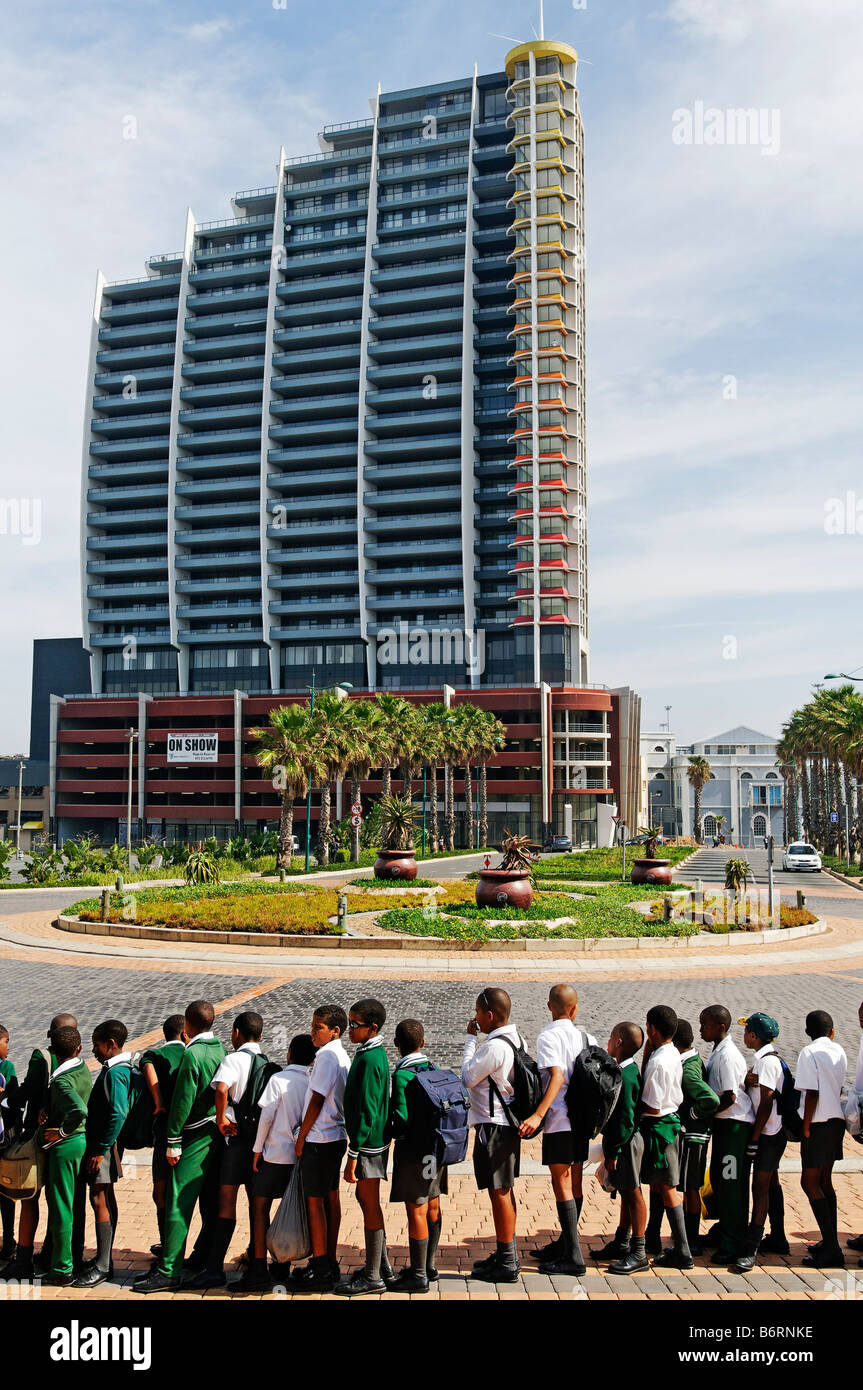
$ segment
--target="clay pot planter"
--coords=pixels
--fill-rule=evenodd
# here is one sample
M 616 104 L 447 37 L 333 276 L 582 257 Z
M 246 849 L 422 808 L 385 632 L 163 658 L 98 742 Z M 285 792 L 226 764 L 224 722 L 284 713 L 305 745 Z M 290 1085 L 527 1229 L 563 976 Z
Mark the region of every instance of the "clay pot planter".
M 476 885 L 475 898 L 477 905 L 482 908 L 509 907 L 525 910 L 531 906 L 534 891 L 528 875 L 524 869 L 507 870 L 503 869 L 479 870 L 479 878 Z
M 374 864 L 374 873 L 377 878 L 397 880 L 411 880 L 417 877 L 418 869 L 415 849 L 403 850 L 389 850 L 381 848 L 377 853 L 377 857 Z
M 630 876 L 632 884 L 636 885 L 641 884 L 670 886 L 673 878 L 671 860 L 658 858 L 636 858 L 633 862 Z

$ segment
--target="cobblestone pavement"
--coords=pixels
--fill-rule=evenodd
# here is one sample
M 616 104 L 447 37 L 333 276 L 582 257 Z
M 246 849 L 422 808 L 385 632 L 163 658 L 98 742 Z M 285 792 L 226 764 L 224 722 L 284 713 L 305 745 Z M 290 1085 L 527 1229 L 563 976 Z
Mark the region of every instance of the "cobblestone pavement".
M 30 1049 L 43 1040 L 48 1019 L 62 1008 L 77 1013 L 84 1037 L 101 1017 L 123 1017 L 137 1048 L 154 1039 L 162 1019 L 195 997 L 210 997 L 218 1008 L 217 1032 L 226 1040 L 232 1014 L 250 1002 L 264 1014 L 271 1052 L 276 1055 L 293 1032 L 307 1030 L 313 1006 L 328 999 L 347 1005 L 367 993 L 383 998 L 391 1025 L 406 1015 L 424 1020 L 430 1052 L 441 1065 L 456 1065 L 475 996 L 483 984 L 505 980 L 514 1002 L 514 1017 L 532 1047 L 547 1016 L 545 1002 L 556 964 L 547 958 L 514 976 L 504 958 L 466 956 L 446 976 L 434 960 L 411 955 L 396 972 L 376 974 L 373 966 L 337 971 L 328 962 L 292 964 L 289 953 L 245 952 L 242 963 L 232 960 L 230 947 L 213 950 L 199 967 L 190 959 L 159 960 L 159 946 L 120 955 L 108 941 L 59 953 L 50 917 L 58 902 L 39 903 L 20 894 L 0 896 L 0 919 L 19 931 L 14 943 L 0 941 L 0 1019 L 12 1032 L 11 1056 L 22 1068 Z M 604 961 L 585 957 L 583 975 L 571 960 L 563 977 L 573 979 L 581 993 L 580 1021 L 604 1043 L 611 1025 L 622 1019 L 642 1020 L 649 1005 L 664 1001 L 695 1023 L 704 1004 L 722 1001 L 735 1018 L 755 1009 L 766 1009 L 780 1021 L 779 1049 L 791 1062 L 804 1042 L 803 1019 L 812 1007 L 831 1011 L 852 1072 L 860 1036 L 856 1012 L 863 994 L 863 895 L 825 875 L 806 887 L 808 905 L 828 919 L 832 933 L 781 947 L 781 963 L 767 946 L 728 956 L 717 947 L 715 968 L 694 968 L 682 955 L 658 960 L 633 951 Z M 468 1172 L 453 1174 L 440 1257 L 442 1279 L 430 1298 L 483 1300 L 605 1298 L 682 1299 L 820 1299 L 837 1295 L 829 1274 L 801 1269 L 806 1241 L 814 1238 L 813 1220 L 794 1171 L 784 1172 L 791 1256 L 768 1256 L 752 1275 L 741 1278 L 710 1267 L 702 1257 L 688 1275 L 653 1271 L 630 1280 L 609 1277 L 595 1262 L 577 1291 L 572 1280 L 550 1280 L 535 1273 L 526 1253 L 534 1235 L 544 1239 L 554 1228 L 554 1204 L 548 1180 L 536 1163 L 539 1145 L 525 1146 L 525 1175 L 519 1182 L 519 1244 L 525 1259 L 521 1283 L 498 1290 L 467 1278 L 472 1261 L 492 1250 L 490 1215 Z M 155 1234 L 146 1156 L 132 1155 L 119 1191 L 120 1213 L 116 1282 L 99 1287 L 90 1298 L 131 1298 L 131 1272 L 142 1269 Z M 837 1176 L 842 1238 L 863 1229 L 863 1152 L 848 1140 L 845 1154 L 854 1161 Z M 617 1223 L 614 1204 L 587 1178 L 582 1244 L 600 1246 Z M 362 1241 L 358 1209 L 349 1190 L 344 1187 L 343 1264 L 357 1260 Z M 406 1256 L 403 1211 L 389 1206 L 386 1216 L 396 1263 Z M 248 1235 L 242 1217 L 231 1253 L 238 1256 Z M 69 1291 L 45 1289 L 44 1298 L 69 1299 Z M 697 858 L 687 874 L 700 876 Z M 849 1256 L 849 1271 L 857 1271 L 856 1256 Z M 831 941 L 842 950 L 824 955 Z

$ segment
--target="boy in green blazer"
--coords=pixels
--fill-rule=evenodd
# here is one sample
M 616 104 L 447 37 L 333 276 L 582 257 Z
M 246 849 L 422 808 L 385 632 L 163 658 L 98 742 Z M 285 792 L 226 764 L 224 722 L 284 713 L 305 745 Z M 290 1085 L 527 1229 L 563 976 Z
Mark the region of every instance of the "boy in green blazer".
M 118 1218 L 115 1184 L 122 1174 L 119 1140 L 133 1099 L 131 1054 L 126 1049 L 128 1031 L 120 1020 L 110 1019 L 97 1026 L 92 1035 L 93 1054 L 101 1065 L 90 1096 L 86 1127 L 86 1150 L 79 1180 L 79 1200 L 83 1203 L 83 1184 L 88 1186 L 94 1218 L 97 1253 L 95 1259 L 85 1266 L 74 1282 L 75 1288 L 92 1288 L 111 1278 L 113 1273 L 112 1253 Z M 76 1266 L 83 1258 L 84 1224 L 82 1219 L 75 1233 Z
M 218 1193 L 218 1169 L 220 1136 L 215 1123 L 215 1098 L 211 1083 L 227 1051 L 212 1031 L 215 1014 L 212 1004 L 198 999 L 186 1007 L 184 1031 L 189 1041 L 177 1072 L 168 1116 L 166 1157 L 170 1168 L 162 1251 L 154 1270 L 135 1281 L 132 1289 L 143 1294 L 177 1289 L 180 1285 L 185 1247 L 194 1210 L 200 1198 L 203 1226 L 213 1219 Z
M 357 1186 L 357 1197 L 363 1213 L 366 1253 L 365 1266 L 351 1278 L 336 1285 L 334 1292 L 345 1297 L 383 1292 L 394 1278 L 386 1256 L 384 1221 L 380 1198 L 380 1182 L 386 1178 L 389 1146 L 388 1129 L 390 1079 L 389 1066 L 380 1030 L 386 1019 L 385 1007 L 375 999 L 362 999 L 350 1009 L 348 1025 L 350 1041 L 358 1046 L 345 1086 L 344 1112 L 348 1141 L 348 1157 L 344 1172 L 345 1182 Z
M 53 1033 L 52 1048 L 57 1063 L 50 1081 L 42 1142 L 46 1152 L 45 1190 L 48 1209 L 48 1227 L 51 1255 L 51 1267 L 43 1281 L 49 1285 L 68 1286 L 74 1284 L 73 1239 L 75 1196 L 86 1145 L 86 1123 L 93 1082 L 89 1071 L 81 1056 L 81 1038 L 77 1028 L 61 1027 Z
M 185 1051 L 184 1018 L 182 1014 L 168 1016 L 162 1027 L 164 1042 L 147 1049 L 140 1058 L 140 1068 L 153 1102 L 153 1146 L 152 1163 L 153 1199 L 156 1210 L 159 1244 L 151 1247 L 151 1253 L 157 1257 L 161 1254 L 161 1244 L 164 1233 L 164 1219 L 170 1167 L 167 1160 L 167 1119 L 177 1073 Z

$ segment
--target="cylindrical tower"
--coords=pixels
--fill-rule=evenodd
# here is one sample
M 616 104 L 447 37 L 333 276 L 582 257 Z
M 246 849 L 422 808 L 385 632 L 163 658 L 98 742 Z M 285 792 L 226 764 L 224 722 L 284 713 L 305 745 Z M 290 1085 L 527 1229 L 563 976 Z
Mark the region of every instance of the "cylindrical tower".
M 577 52 L 558 41 L 536 40 L 513 48 L 506 57 L 514 163 L 511 173 L 514 247 L 510 255 L 514 291 L 511 363 L 515 366 L 512 439 L 515 446 L 513 498 L 515 523 L 516 631 L 531 634 L 534 682 L 585 682 L 588 677 L 587 558 L 586 545 L 584 199 L 583 130 L 577 95 Z

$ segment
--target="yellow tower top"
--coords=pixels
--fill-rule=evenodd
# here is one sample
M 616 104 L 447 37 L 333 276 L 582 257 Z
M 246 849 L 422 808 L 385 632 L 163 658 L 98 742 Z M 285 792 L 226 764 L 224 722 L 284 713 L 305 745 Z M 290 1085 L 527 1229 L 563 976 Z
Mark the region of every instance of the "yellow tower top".
M 576 63 L 578 58 L 577 51 L 569 45 L 560 41 L 540 39 L 527 42 L 519 45 L 509 51 L 505 60 L 505 69 L 507 74 L 511 79 L 514 75 L 516 62 L 524 60 L 532 52 L 538 56 L 559 56 L 567 63 Z

